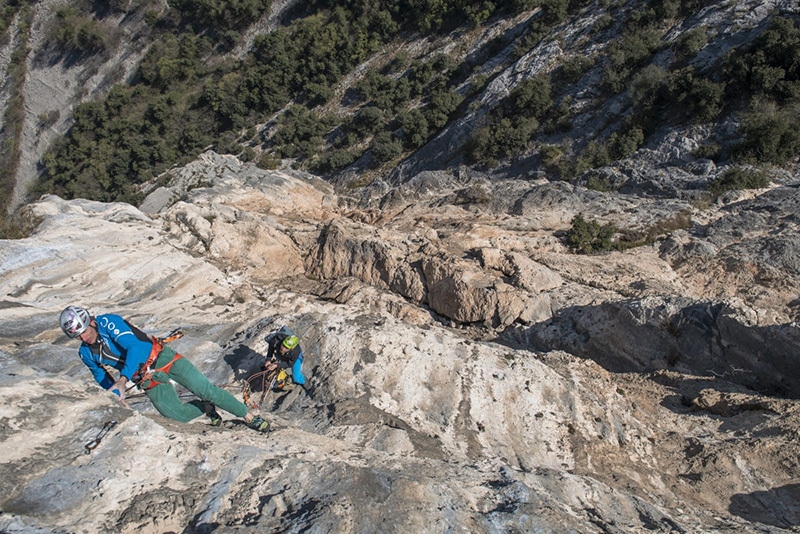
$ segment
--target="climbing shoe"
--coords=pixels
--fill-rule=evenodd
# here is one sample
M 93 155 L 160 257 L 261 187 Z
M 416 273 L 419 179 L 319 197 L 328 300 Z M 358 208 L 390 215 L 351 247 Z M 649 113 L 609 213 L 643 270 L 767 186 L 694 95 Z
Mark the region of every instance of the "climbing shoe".
M 259 416 L 255 416 L 249 423 L 247 423 L 249 427 L 259 432 L 268 432 L 270 429 L 270 423 Z
M 210 421 L 211 426 L 215 427 L 219 427 L 222 423 L 222 417 L 215 411 L 217 410 L 212 410 L 212 412 L 208 414 Z
M 203 409 L 205 414 L 210 420 L 210 425 L 216 427 L 220 426 L 222 423 L 222 418 L 216 410 L 214 405 L 207 401 L 203 401 Z

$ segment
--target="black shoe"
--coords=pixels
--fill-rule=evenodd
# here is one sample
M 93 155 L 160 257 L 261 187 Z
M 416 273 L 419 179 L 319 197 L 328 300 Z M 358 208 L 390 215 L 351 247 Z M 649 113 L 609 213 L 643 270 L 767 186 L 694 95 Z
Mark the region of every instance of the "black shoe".
M 259 432 L 265 433 L 270 431 L 270 423 L 259 416 L 255 416 L 249 423 L 247 423 L 249 427 Z
M 217 427 L 222 424 L 222 418 L 216 410 L 214 405 L 206 401 L 204 404 L 205 414 L 209 417 L 211 426 Z
M 210 421 L 211 426 L 216 427 L 217 427 L 221 426 L 222 422 L 222 417 L 215 411 L 217 410 L 213 410 L 210 414 L 208 414 Z

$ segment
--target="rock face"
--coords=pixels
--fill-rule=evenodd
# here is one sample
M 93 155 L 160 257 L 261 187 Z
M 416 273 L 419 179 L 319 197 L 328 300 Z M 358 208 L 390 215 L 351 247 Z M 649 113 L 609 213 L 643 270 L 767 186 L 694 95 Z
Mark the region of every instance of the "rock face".
M 333 193 L 325 183 L 307 175 L 261 171 L 232 157 L 208 153 L 192 164 L 171 171 L 172 180 L 136 207 L 45 197 L 28 208 L 43 221 L 31 238 L 0 242 L 0 530 L 7 532 L 266 532 L 457 531 L 484 532 L 788 532 L 798 529 L 798 359 L 796 233 L 796 185 L 788 184 L 699 210 L 686 203 L 622 195 L 608 197 L 573 186 L 522 181 L 488 182 L 467 193 L 443 176 L 426 175 L 360 205 Z M 221 429 L 200 420 L 183 424 L 161 418 L 142 395 L 133 395 L 130 411 L 96 386 L 57 324 L 59 310 L 75 302 L 96 313 L 118 312 L 153 335 L 181 326 L 186 335 L 172 344 L 213 381 L 240 396 L 243 379 L 258 370 L 266 350 L 265 334 L 285 324 L 300 336 L 311 392 L 268 393 L 259 410 L 275 427 L 269 435 L 256 434 L 227 412 Z M 567 250 L 560 238 L 575 213 L 594 213 L 600 220 L 637 226 L 689 208 L 694 224 L 648 246 L 596 256 L 578 256 Z M 118 423 L 89 454 L 84 449 L 110 420 Z

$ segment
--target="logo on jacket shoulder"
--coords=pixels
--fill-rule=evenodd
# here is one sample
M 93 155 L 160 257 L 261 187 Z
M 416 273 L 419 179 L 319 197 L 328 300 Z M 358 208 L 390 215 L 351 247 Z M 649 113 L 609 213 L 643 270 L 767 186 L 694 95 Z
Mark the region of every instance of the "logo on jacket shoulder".
M 120 329 L 116 326 L 114 322 L 109 321 L 108 317 L 102 317 L 99 322 L 100 326 L 104 327 L 111 331 L 115 335 L 120 334 Z

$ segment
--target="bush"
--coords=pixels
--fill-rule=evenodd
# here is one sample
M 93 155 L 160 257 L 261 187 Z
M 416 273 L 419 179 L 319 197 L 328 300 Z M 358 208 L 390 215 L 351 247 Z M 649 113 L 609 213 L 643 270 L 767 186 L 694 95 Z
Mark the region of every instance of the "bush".
M 33 216 L 32 211 L 25 207 L 17 209 L 13 214 L 5 215 L 0 215 L 0 239 L 21 239 L 29 237 L 42 221 L 40 217 Z
M 541 0 L 542 19 L 545 24 L 552 25 L 560 24 L 567 19 L 569 4 L 569 0 Z
M 721 158 L 722 148 L 718 144 L 714 143 L 706 143 L 701 145 L 696 149 L 692 152 L 692 156 L 698 159 L 707 159 L 711 160 L 716 161 Z
M 384 131 L 376 135 L 371 147 L 373 160 L 379 165 L 390 161 L 400 155 L 403 151 L 402 142 L 389 132 Z
M 551 109 L 553 104 L 552 95 L 552 88 L 549 77 L 545 75 L 539 75 L 525 80 L 512 90 L 506 105 L 508 109 L 507 116 L 518 116 L 531 117 L 539 120 Z
M 660 32 L 647 28 L 636 30 L 623 36 L 610 44 L 608 48 L 609 64 L 603 76 L 602 83 L 604 88 L 612 93 L 618 93 L 625 89 L 627 82 L 630 78 L 660 46 Z
M 685 110 L 684 112 L 688 118 L 701 123 L 710 121 L 718 116 L 722 108 L 724 93 L 724 86 L 697 75 L 692 67 L 687 67 L 674 73 L 669 85 L 669 91 L 673 101 Z
M 621 133 L 615 133 L 610 136 L 608 142 L 609 152 L 613 160 L 629 157 L 644 143 L 644 132 L 640 127 L 635 126 L 625 130 Z
M 429 136 L 429 124 L 423 113 L 420 110 L 416 109 L 408 112 L 401 112 L 397 118 L 403 131 L 403 138 L 404 146 L 411 149 L 416 149 L 423 145 L 427 140 Z
M 610 178 L 606 176 L 601 176 L 594 174 L 587 179 L 586 184 L 586 188 L 590 190 L 601 192 L 608 192 L 613 189 Z
M 740 126 L 740 130 L 743 134 L 743 140 L 733 148 L 734 155 L 751 162 L 758 163 L 769 163 L 780 165 L 796 160 L 800 151 L 800 132 L 797 127 L 797 121 L 800 111 L 800 105 L 795 105 L 788 107 L 780 107 L 774 101 L 756 100 L 751 111 L 743 116 Z
M 617 230 L 613 224 L 609 223 L 602 226 L 595 221 L 587 222 L 582 214 L 577 214 L 572 220 L 570 229 L 567 234 L 567 242 L 577 253 L 588 254 L 605 251 L 612 250 L 614 246 L 612 239 Z
M 319 119 L 316 114 L 302 106 L 293 105 L 279 118 L 277 130 L 272 139 L 280 154 L 285 157 L 296 158 L 305 158 L 315 153 L 323 141 L 323 137 L 327 132 L 330 126 L 327 121 Z
M 312 170 L 325 174 L 339 170 L 344 168 L 351 164 L 358 159 L 359 155 L 350 150 L 342 149 L 323 153 L 312 165 Z
M 373 135 L 383 130 L 386 120 L 385 113 L 377 107 L 373 106 L 368 106 L 361 109 L 352 119 L 347 126 L 348 130 L 353 132 L 363 139 L 368 135 Z
M 243 162 L 249 162 L 254 160 L 256 155 L 255 150 L 251 147 L 245 147 L 242 152 L 239 156 L 239 159 Z
M 692 223 L 689 212 L 680 212 L 670 217 L 657 221 L 647 228 L 640 231 L 624 231 L 614 246 L 619 250 L 624 250 L 636 247 L 649 245 L 655 242 L 659 238 L 670 234 L 678 230 L 690 228 Z
M 449 121 L 450 115 L 456 110 L 463 100 L 463 98 L 458 92 L 442 90 L 431 94 L 430 98 L 430 102 L 424 113 L 425 117 L 430 125 L 435 129 L 439 129 L 445 126 Z
M 668 91 L 670 75 L 666 70 L 656 65 L 648 65 L 635 74 L 632 78 L 629 89 L 631 99 L 635 106 L 642 108 L 646 108 L 660 104 L 668 99 Z
M 574 172 L 578 175 L 588 170 L 612 164 L 612 159 L 605 144 L 594 141 L 591 141 L 578 158 Z
M 59 120 L 60 116 L 60 110 L 52 110 L 45 113 L 39 114 L 38 119 L 38 128 L 43 129 L 48 128 L 53 125 Z
M 594 66 L 594 60 L 582 55 L 577 55 L 563 61 L 557 73 L 558 79 L 568 84 L 576 83 L 586 72 Z
M 717 179 L 708 185 L 708 189 L 714 196 L 718 196 L 726 191 L 748 189 L 754 189 L 765 188 L 770 184 L 770 180 L 767 174 L 761 170 L 753 168 L 739 167 L 734 167 L 726 171 Z
M 598 17 L 592 29 L 596 34 L 612 27 L 614 23 L 613 17 L 609 13 L 604 13 Z
M 281 161 L 278 157 L 268 152 L 264 152 L 256 163 L 256 167 L 266 170 L 276 170 L 280 165 Z
M 516 121 L 504 117 L 498 121 L 474 130 L 465 146 L 468 161 L 488 167 L 497 166 L 499 158 L 514 156 L 523 152 L 526 148 L 533 132 L 538 125 L 535 119 L 520 119 Z
M 113 40 L 113 31 L 110 27 L 104 26 L 90 16 L 81 14 L 74 6 L 57 10 L 54 25 L 50 31 L 49 39 L 55 43 L 61 52 L 75 52 L 79 54 L 99 53 L 108 49 Z
M 305 95 L 307 104 L 312 107 L 322 105 L 326 103 L 332 99 L 334 95 L 334 90 L 326 84 L 310 83 L 305 86 Z
M 800 31 L 791 20 L 783 17 L 775 17 L 770 28 L 759 36 L 750 47 L 737 49 L 726 56 L 726 72 L 731 82 L 741 94 L 769 96 L 775 99 L 781 100 L 797 93 L 795 86 L 800 80 Z
M 564 154 L 562 148 L 556 145 L 545 144 L 540 147 L 539 152 L 541 162 L 548 167 L 557 165 L 563 156 Z
M 704 26 L 699 28 L 694 28 L 682 34 L 676 41 L 673 46 L 673 50 L 677 60 L 682 61 L 687 60 L 692 58 L 708 43 L 709 39 L 708 32 Z
M 256 20 L 269 9 L 272 0 L 171 0 L 170 6 L 181 11 L 183 19 L 191 23 L 197 33 L 205 31 L 216 36 L 217 40 L 223 40 L 227 32 L 234 30 L 242 25 Z

